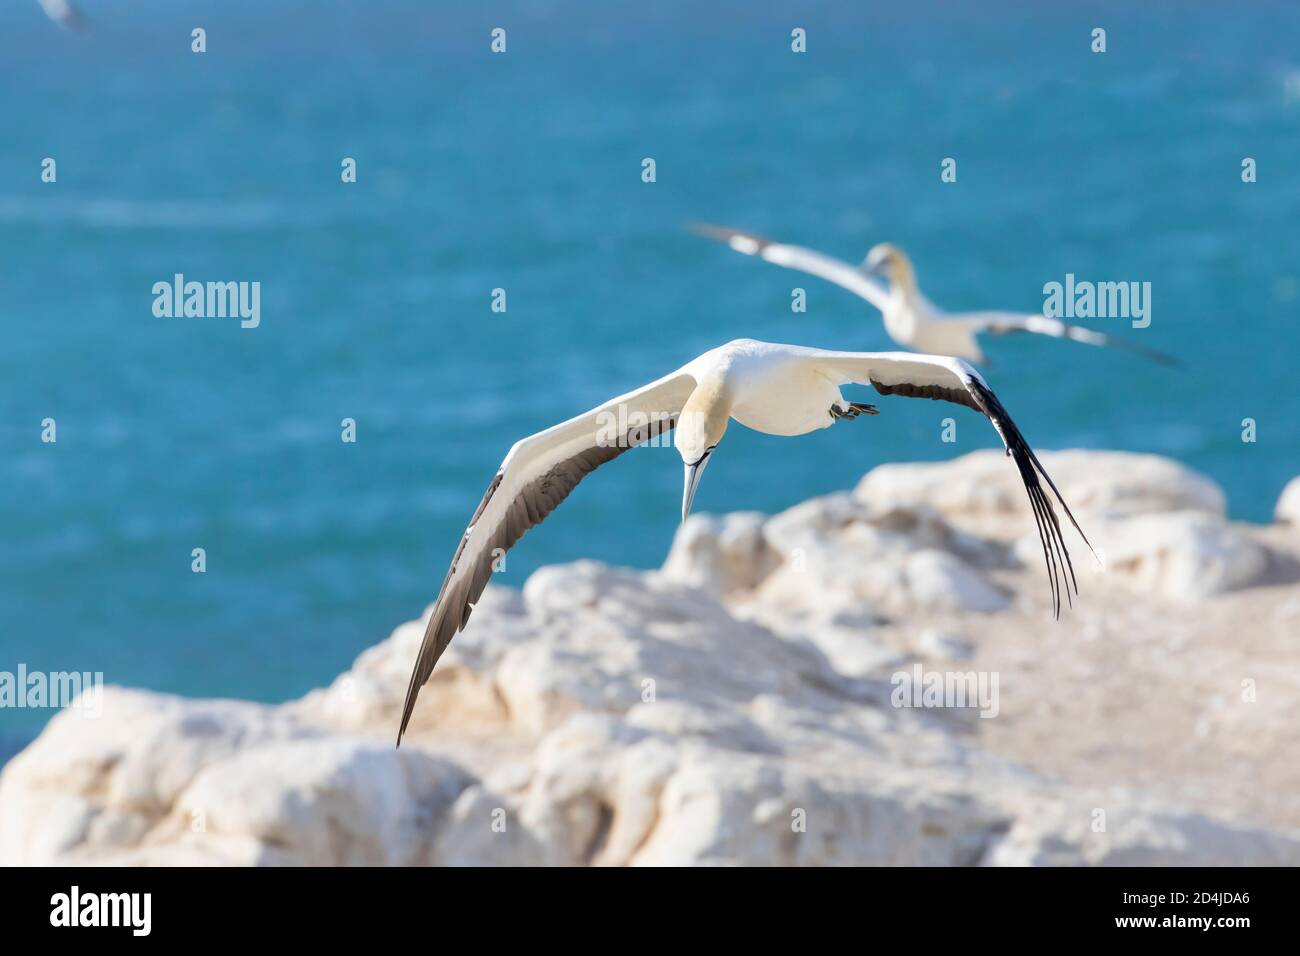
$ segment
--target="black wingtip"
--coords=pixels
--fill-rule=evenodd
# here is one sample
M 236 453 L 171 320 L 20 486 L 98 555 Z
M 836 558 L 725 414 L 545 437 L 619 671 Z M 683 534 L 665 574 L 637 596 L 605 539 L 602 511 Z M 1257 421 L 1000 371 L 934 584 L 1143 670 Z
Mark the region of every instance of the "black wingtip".
M 1181 371 L 1187 371 L 1189 368 L 1189 364 L 1182 359 L 1166 353 L 1158 352 L 1154 352 L 1149 357 L 1154 361 L 1167 367 Z
M 1065 604 L 1073 608 L 1071 589 L 1078 596 L 1077 579 L 1069 553 L 1063 539 L 1061 524 L 1039 478 L 1046 482 L 1077 532 L 1095 556 L 1095 551 L 1049 475 L 999 400 L 979 378 L 973 378 L 970 383 L 985 414 L 992 419 L 1003 437 L 1007 454 L 1012 457 L 1021 475 L 1038 529 L 1051 589 L 1054 619 L 1059 620 L 1061 607 L 1061 590 L 1065 591 Z
M 690 230 L 698 235 L 725 243 L 747 254 L 754 254 L 773 244 L 771 240 L 759 235 L 742 230 L 713 224 L 692 221 L 689 225 Z M 740 248 L 735 245 L 737 239 L 745 241 L 741 245 L 752 243 L 754 248 Z
M 1124 338 L 1107 335 L 1104 339 L 1107 346 L 1130 352 L 1169 368 L 1186 369 L 1187 365 L 1182 359 L 1167 353 L 1138 344 Z
M 410 683 L 404 703 L 402 715 L 397 736 L 396 747 L 400 747 L 403 736 L 407 729 L 422 682 L 418 681 L 418 676 L 420 668 L 418 661 L 416 667 L 413 671 Z
M 1182 370 L 1186 370 L 1188 366 L 1182 359 L 1167 353 L 1128 343 L 1129 350 L 1165 367 Z
M 728 239 L 735 231 L 713 224 L 696 221 L 692 221 L 687 224 L 687 228 L 695 234 L 709 238 L 724 240 Z
M 746 233 L 736 229 L 708 223 L 698 222 L 691 222 L 689 226 L 690 231 L 700 236 L 729 244 L 735 238 L 739 236 L 756 239 L 754 241 L 762 242 L 755 237 L 751 237 Z

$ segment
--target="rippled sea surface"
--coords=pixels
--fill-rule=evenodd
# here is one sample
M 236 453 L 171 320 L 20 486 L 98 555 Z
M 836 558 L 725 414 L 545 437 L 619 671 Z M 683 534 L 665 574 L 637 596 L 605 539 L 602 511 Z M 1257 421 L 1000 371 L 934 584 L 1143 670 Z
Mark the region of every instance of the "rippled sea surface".
M 283 700 L 321 684 L 433 598 L 459 534 L 509 444 L 738 336 L 865 350 L 892 348 L 877 320 L 849 293 L 737 255 L 688 233 L 691 219 L 731 223 L 858 260 L 875 241 L 894 240 L 911 252 L 927 295 L 946 308 L 1041 308 L 1044 282 L 1078 278 L 1152 283 L 1152 327 L 1138 331 L 1115 319 L 1093 323 L 1185 358 L 1189 368 L 1173 372 L 1128 355 L 1021 337 L 990 342 L 989 379 L 1037 446 L 1129 449 L 1178 457 L 1224 485 L 1235 517 L 1265 521 L 1285 481 L 1300 470 L 1300 390 L 1295 387 L 1300 291 L 1300 9 L 1294 3 L 1089 5 L 1087 12 L 1027 3 L 480 3 L 195 3 L 83 3 L 93 28 L 79 36 L 56 30 L 33 2 L 14 0 L 0 15 L 0 670 L 100 670 L 107 681 L 185 693 Z M 969 412 L 883 398 L 881 416 L 794 440 L 732 429 L 696 499 L 697 510 L 773 510 L 852 483 L 884 460 L 944 459 L 997 441 Z M 500 581 L 518 586 L 537 565 L 586 557 L 647 568 L 662 561 L 678 518 L 681 472 L 672 449 L 645 449 L 599 471 L 512 553 Z M 191 279 L 261 282 L 261 326 L 242 330 L 235 320 L 155 318 L 151 287 L 179 272 Z M 30 734 L 49 712 L 0 711 L 4 735 Z M 958 444 L 939 442 L 941 417 L 959 419 Z M 490 54 L 489 32 L 507 28 L 507 54 Z M 808 53 L 791 53 L 791 28 L 807 29 Z M 357 159 L 358 182 L 340 183 L 342 158 Z M 808 312 L 791 313 L 793 286 L 807 288 Z M 190 29 L 202 25 L 209 52 L 190 52 Z M 958 160 L 957 183 L 939 182 L 944 157 Z M 1095 26 L 1107 28 L 1107 53 L 1089 51 Z M 508 312 L 490 312 L 491 289 L 506 289 Z M 1258 183 L 1241 182 L 1242 158 L 1257 160 Z M 357 443 L 340 442 L 341 419 L 356 419 Z M 39 181 L 44 157 L 57 160 L 57 183 Z M 207 573 L 190 573 L 195 547 L 207 549 Z M 40 442 L 44 418 L 57 421 L 57 444 Z M 1257 421 L 1258 442 L 1241 442 L 1242 419 Z M 641 182 L 643 158 L 655 159 L 657 182 Z

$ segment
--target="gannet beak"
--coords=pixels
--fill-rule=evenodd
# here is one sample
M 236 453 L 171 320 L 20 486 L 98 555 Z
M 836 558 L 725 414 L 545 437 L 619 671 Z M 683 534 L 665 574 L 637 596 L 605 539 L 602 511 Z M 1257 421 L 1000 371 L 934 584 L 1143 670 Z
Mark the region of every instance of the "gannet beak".
M 711 456 L 711 450 L 704 454 L 698 462 L 685 465 L 683 497 L 682 502 L 682 521 L 684 522 L 689 515 L 694 496 L 703 473 Z

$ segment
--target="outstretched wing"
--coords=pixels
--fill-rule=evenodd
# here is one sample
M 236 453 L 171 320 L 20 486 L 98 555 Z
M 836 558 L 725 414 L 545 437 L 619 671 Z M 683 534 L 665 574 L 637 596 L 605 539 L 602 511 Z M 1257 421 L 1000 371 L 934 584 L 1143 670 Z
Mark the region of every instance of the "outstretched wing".
M 1184 364 L 1175 357 L 1081 326 L 1066 323 L 1057 319 L 1041 315 L 994 311 L 960 313 L 947 316 L 948 320 L 961 323 L 975 331 L 999 335 L 1021 332 L 1036 333 L 1096 346 L 1116 348 L 1138 354 L 1164 365 L 1180 367 Z
M 986 382 L 974 368 L 960 359 L 909 353 L 852 353 L 815 351 L 813 361 L 839 385 L 851 382 L 870 385 L 883 395 L 893 394 L 953 402 L 973 409 L 988 417 L 1020 472 L 1037 524 L 1052 592 L 1054 614 L 1059 617 L 1062 579 L 1068 603 L 1071 584 L 1078 591 L 1070 556 L 1061 535 L 1061 527 L 1052 504 L 1039 479 L 1045 481 L 1073 525 L 1090 549 L 1090 544 L 1052 481 L 1006 410 Z
M 755 255 L 774 264 L 814 275 L 845 288 L 866 300 L 883 312 L 888 300 L 888 292 L 883 284 L 864 274 L 849 263 L 804 247 L 773 242 L 762 237 L 730 228 L 697 223 L 692 227 L 698 234 L 727 243 L 734 250 L 749 255 Z
M 613 399 L 595 409 L 517 442 L 506 456 L 488 488 L 458 546 L 429 619 L 407 690 L 398 738 L 405 732 L 420 690 L 454 635 L 463 629 L 492 572 L 494 563 L 528 530 L 543 521 L 591 471 L 637 445 L 671 430 L 697 381 L 683 369 L 641 388 Z

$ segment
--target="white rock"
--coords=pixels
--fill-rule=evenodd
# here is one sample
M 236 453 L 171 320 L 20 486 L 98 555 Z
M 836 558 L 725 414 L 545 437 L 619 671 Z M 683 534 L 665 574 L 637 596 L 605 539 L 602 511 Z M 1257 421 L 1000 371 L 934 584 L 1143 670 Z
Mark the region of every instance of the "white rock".
M 932 629 L 923 630 L 917 640 L 917 649 L 925 656 L 957 660 L 971 659 L 974 650 L 970 642 L 956 635 Z
M 239 749 L 312 733 L 272 707 L 228 701 L 197 701 L 105 686 L 102 715 L 93 719 L 71 709 L 55 715 L 37 741 L 9 762 L 0 776 L 0 865 L 13 859 L 40 866 L 87 846 L 117 849 L 133 846 L 172 808 L 191 781 L 207 764 L 229 757 Z
M 1275 511 L 1276 521 L 1288 523 L 1295 526 L 1300 526 L 1300 476 L 1296 476 L 1286 485 L 1277 503 Z
M 38 741 L 7 765 L 0 781 L 0 864 L 47 865 L 58 861 L 160 863 L 174 862 L 390 865 L 423 861 L 421 848 L 440 807 L 448 806 L 469 779 L 454 766 L 421 753 L 340 737 L 327 737 L 293 719 L 286 709 L 223 701 L 197 701 L 105 687 L 103 716 L 91 721 L 70 710 L 56 715 Z
M 1269 565 L 1268 552 L 1243 531 L 1217 517 L 1201 512 L 1174 512 L 1139 516 L 1111 524 L 1098 539 L 1107 573 L 1137 589 L 1180 602 L 1195 601 L 1227 591 L 1251 585 L 1261 579 Z
M 750 512 L 717 516 L 702 514 L 691 515 L 679 528 L 661 571 L 668 579 L 720 595 L 753 588 L 781 561 L 769 545 L 763 533 L 764 515 Z
M 178 844 L 225 862 L 244 864 L 312 866 L 333 865 L 395 866 L 427 863 L 431 839 L 441 818 L 470 781 L 466 773 L 455 766 L 414 749 L 395 750 L 391 746 L 337 737 L 311 740 L 297 740 L 246 749 L 204 768 L 180 796 L 160 830 L 171 829 Z
M 698 520 L 683 529 L 662 572 L 639 572 L 583 562 L 538 570 L 519 593 L 491 585 L 424 690 L 401 751 L 391 741 L 424 622 L 404 623 L 328 687 L 278 707 L 107 689 L 100 719 L 64 712 L 0 773 L 0 865 L 85 863 L 377 865 L 882 864 L 1300 864 L 1297 836 L 1213 820 L 1169 805 L 1046 779 L 979 749 L 974 734 L 933 713 L 892 707 L 881 671 L 899 658 L 891 648 L 919 628 L 921 653 L 955 660 L 971 649 L 944 629 L 1005 627 L 1012 605 L 984 573 L 1010 564 L 1007 547 L 950 525 L 949 515 L 891 478 L 892 503 L 835 495 L 805 503 L 765 522 L 753 516 Z M 1194 480 L 1143 463 L 1144 477 L 1123 494 L 1100 487 L 1092 496 L 1112 574 L 1178 599 L 1252 581 L 1268 557 L 1245 531 L 1218 518 L 1211 495 Z M 991 472 L 958 494 L 938 472 L 932 493 L 961 515 L 976 507 L 1027 510 L 1018 484 L 1003 491 Z M 1217 716 L 1243 736 L 1264 707 L 1253 705 Z M 1092 810 L 1106 808 L 1107 831 L 1094 832 Z M 946 468 L 969 478 L 972 456 Z M 876 641 L 887 627 L 895 631 L 889 647 Z M 1197 500 L 1199 511 L 1167 510 Z
M 1074 450 L 1058 452 L 1040 452 L 1038 457 L 1077 517 L 1133 515 L 1154 512 L 1196 510 L 1218 515 L 1225 513 L 1225 495 L 1211 480 L 1173 460 L 1152 455 Z M 917 508 L 928 504 L 953 521 L 1013 517 L 1025 524 L 1032 522 L 1018 470 L 1002 452 L 984 449 L 947 462 L 881 465 L 866 474 L 853 493 L 856 500 L 876 508 Z
M 1259 828 L 1214 821 L 1198 814 L 1133 806 L 1129 801 L 1118 801 L 1106 795 L 1092 805 L 1070 802 L 1043 805 L 1038 812 L 1020 814 L 1009 831 L 992 846 L 984 861 L 987 866 L 1190 866 L 1208 858 L 1223 866 L 1295 866 L 1300 852 L 1300 842 Z M 1104 818 L 1105 829 L 1096 828 L 1094 824 Z
M 934 610 L 993 612 L 1006 608 L 1010 604 L 1008 596 L 991 585 L 977 572 L 952 555 L 939 551 L 927 550 L 909 556 L 905 568 L 906 585 L 914 606 Z
M 771 519 L 764 528 L 765 537 L 786 561 L 759 585 L 745 611 L 789 632 L 788 622 L 804 616 L 812 640 L 817 641 L 816 631 L 841 619 L 870 620 L 876 607 L 897 615 L 922 610 L 997 610 L 1007 605 L 1007 599 L 959 555 L 977 556 L 983 566 L 1005 566 L 1006 559 L 1000 548 L 951 529 L 931 508 L 868 507 L 845 495 L 831 495 L 807 501 Z

